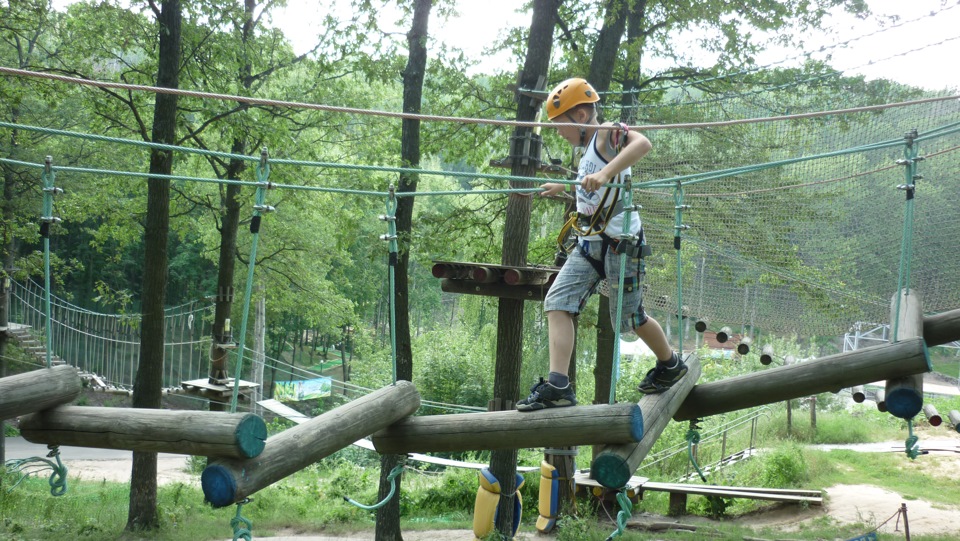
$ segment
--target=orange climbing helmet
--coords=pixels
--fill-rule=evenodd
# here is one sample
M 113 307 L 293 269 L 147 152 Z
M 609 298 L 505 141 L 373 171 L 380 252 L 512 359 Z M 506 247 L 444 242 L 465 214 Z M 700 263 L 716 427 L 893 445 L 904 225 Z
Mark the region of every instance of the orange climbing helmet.
M 595 89 L 584 78 L 570 78 L 557 85 L 548 95 L 546 103 L 546 108 L 548 119 L 553 120 L 578 105 L 598 102 L 600 98 Z

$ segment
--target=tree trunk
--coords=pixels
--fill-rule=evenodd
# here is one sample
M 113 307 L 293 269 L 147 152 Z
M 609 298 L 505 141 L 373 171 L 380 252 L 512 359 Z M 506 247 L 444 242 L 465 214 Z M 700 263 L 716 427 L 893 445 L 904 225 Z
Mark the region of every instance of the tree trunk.
M 619 55 L 619 49 L 626 24 L 628 8 L 628 0 L 606 0 L 605 4 L 603 25 L 599 31 L 587 79 L 601 95 L 609 89 L 615 65 Z
M 413 374 L 409 311 L 409 290 L 408 271 L 414 197 L 402 197 L 397 200 L 396 221 L 399 251 L 396 258 L 392 253 L 390 264 L 395 267 L 393 300 L 395 304 L 396 370 L 397 379 L 411 381 Z M 427 42 L 429 17 L 433 4 L 433 0 L 416 0 L 410 29 L 407 35 L 408 61 L 403 72 L 403 113 L 421 113 L 423 84 L 427 61 Z M 396 495 L 377 510 L 375 537 L 376 541 L 402 541 L 400 526 L 400 492 L 402 476 L 396 476 Z M 402 119 L 401 158 L 404 165 L 411 168 L 418 168 L 420 163 L 420 121 L 416 119 Z M 388 477 L 392 469 L 401 462 L 401 457 L 394 455 L 384 455 L 381 459 L 379 494 L 381 500 L 389 494 L 391 484 Z M 414 173 L 402 173 L 399 178 L 398 193 L 403 194 L 416 192 L 419 176 Z
M 512 299 L 499 300 L 495 377 L 491 410 L 511 409 L 519 396 L 522 349 L 524 301 Z M 525 61 L 518 83 L 518 87 L 529 89 L 545 88 L 560 0 L 535 0 Z M 507 265 L 522 266 L 526 264 L 530 228 L 531 198 L 517 194 L 510 194 L 507 204 L 501 263 Z M 497 532 L 510 539 L 513 535 L 517 453 L 516 449 L 491 452 L 490 472 L 500 481 L 501 494 L 496 521 Z M 516 127 L 511 140 L 511 155 L 515 156 L 510 175 L 534 177 L 539 168 L 539 160 L 524 160 L 534 145 L 532 139 L 539 136 L 530 128 Z M 516 121 L 536 121 L 543 101 L 519 94 Z M 530 187 L 534 183 L 516 182 L 510 187 Z
M 164 351 L 164 309 L 168 269 L 168 250 L 170 183 L 168 179 L 151 177 L 148 181 L 148 202 L 144 236 L 144 258 L 140 362 L 134 384 L 133 408 L 160 408 L 161 394 Z M 155 529 L 159 527 L 159 518 L 157 510 L 157 452 L 133 452 L 128 519 L 126 527 L 128 531 Z M 178 88 L 178 70 L 180 63 L 181 21 L 181 5 L 179 0 L 163 0 L 158 20 L 159 32 L 159 49 L 157 87 Z M 151 140 L 157 143 L 171 144 L 175 143 L 177 102 L 176 95 L 156 94 Z M 150 174 L 170 175 L 172 168 L 172 151 L 153 149 L 151 153 Z
M 642 54 L 645 38 L 643 26 L 645 15 L 647 0 L 635 0 L 635 4 L 627 15 L 627 36 L 626 51 L 627 59 L 622 87 L 624 92 L 621 96 L 621 113 L 620 122 L 633 123 L 639 122 L 636 115 L 636 94 L 628 91 L 640 88 L 640 81 Z

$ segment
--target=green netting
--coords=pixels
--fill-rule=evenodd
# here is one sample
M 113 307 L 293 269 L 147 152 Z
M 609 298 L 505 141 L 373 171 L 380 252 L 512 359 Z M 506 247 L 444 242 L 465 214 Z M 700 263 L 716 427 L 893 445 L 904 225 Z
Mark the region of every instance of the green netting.
M 907 133 L 916 130 L 920 156 L 926 158 L 917 164 L 916 205 L 913 228 L 910 286 L 920 293 L 927 313 L 960 307 L 960 261 L 952 253 L 951 242 L 960 235 L 960 203 L 956 198 L 960 165 L 960 135 L 955 124 L 960 121 L 960 105 L 953 99 L 860 112 L 722 126 L 666 129 L 647 131 L 655 150 L 636 166 L 634 182 L 680 178 L 684 187 L 683 238 L 683 297 L 686 315 L 727 324 L 744 324 L 766 332 L 841 335 L 856 321 L 888 322 L 891 298 L 897 287 L 906 202 L 904 157 Z M 663 306 L 676 313 L 677 278 L 674 245 L 675 200 L 670 181 L 636 190 L 645 229 L 656 254 L 647 267 L 648 304 Z M 713 122 L 764 116 L 769 109 L 742 97 L 704 102 L 675 103 L 658 114 L 674 123 Z M 698 176 L 718 171 L 705 180 Z

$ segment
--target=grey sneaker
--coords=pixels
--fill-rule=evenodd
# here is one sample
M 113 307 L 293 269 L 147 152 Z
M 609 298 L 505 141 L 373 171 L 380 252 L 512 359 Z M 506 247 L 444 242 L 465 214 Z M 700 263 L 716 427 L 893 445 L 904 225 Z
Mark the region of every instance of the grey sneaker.
M 648 371 L 645 377 L 638 387 L 639 391 L 644 394 L 656 394 L 664 392 L 671 387 L 687 373 L 688 368 L 674 351 L 672 360 L 666 363 L 657 362 L 654 368 Z M 673 368 L 669 369 L 665 365 L 673 364 L 675 361 L 677 365 Z
M 539 382 L 531 387 L 531 394 L 527 397 L 517 402 L 517 411 L 535 411 L 547 408 L 575 406 L 577 403 L 573 390 L 569 385 L 563 388 L 558 388 L 541 378 Z

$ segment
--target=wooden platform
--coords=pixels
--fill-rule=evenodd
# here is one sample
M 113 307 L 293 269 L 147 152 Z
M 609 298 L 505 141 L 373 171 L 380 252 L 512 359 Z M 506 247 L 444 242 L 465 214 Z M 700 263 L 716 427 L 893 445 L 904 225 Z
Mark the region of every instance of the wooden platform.
M 641 499 L 644 491 L 668 492 L 670 496 L 669 510 L 671 515 L 685 515 L 688 495 L 718 496 L 724 498 L 742 498 L 759 500 L 822 505 L 823 501 L 822 492 L 817 490 L 793 489 L 776 489 L 757 487 L 740 487 L 677 483 L 650 482 L 646 477 L 633 476 L 626 486 L 630 499 L 635 502 Z M 605 488 L 596 481 L 589 478 L 589 471 L 583 471 L 576 474 L 574 479 L 578 490 L 589 490 L 596 498 L 603 498 L 605 493 L 614 493 L 614 491 Z
M 181 382 L 181 386 L 186 393 L 206 397 L 210 397 L 222 399 L 231 398 L 234 390 L 234 380 L 230 380 L 224 384 L 210 383 L 208 378 Z M 253 382 L 241 380 L 239 382 L 239 398 L 245 400 L 248 398 L 243 393 L 258 387 L 258 384 Z
M 433 276 L 441 279 L 441 289 L 446 292 L 528 300 L 542 300 L 557 274 L 559 267 L 545 266 L 510 266 L 488 263 L 476 263 L 435 260 L 432 269 Z

